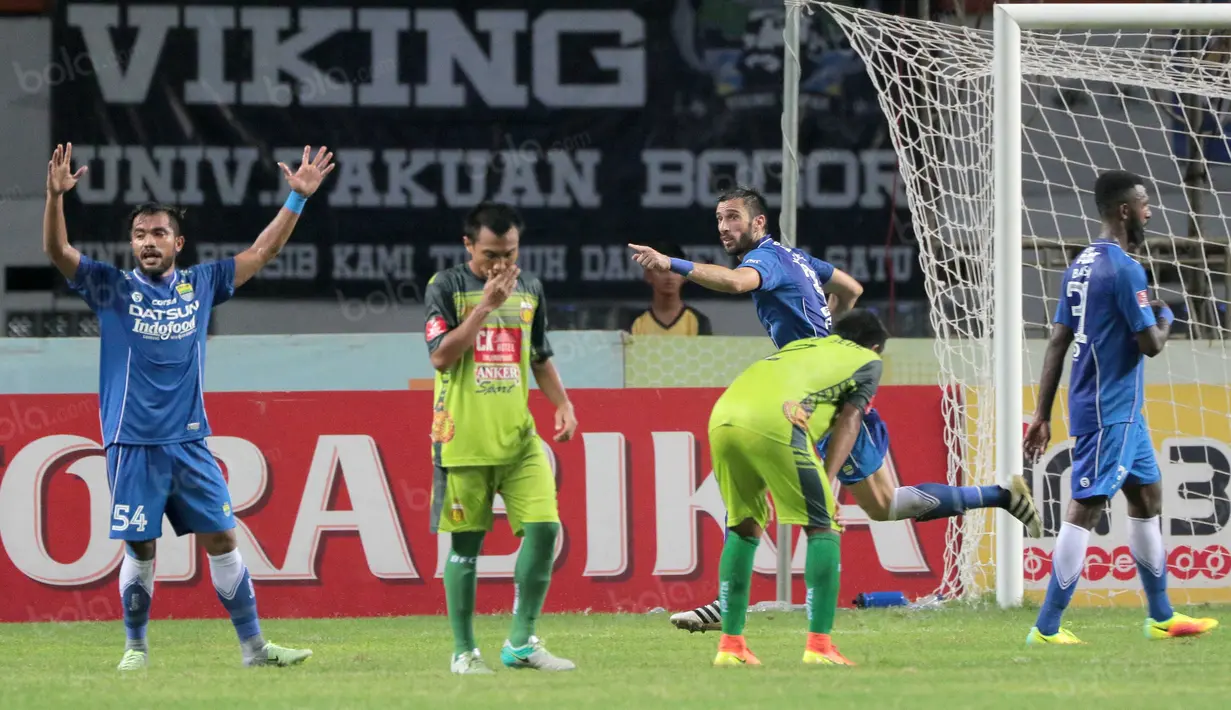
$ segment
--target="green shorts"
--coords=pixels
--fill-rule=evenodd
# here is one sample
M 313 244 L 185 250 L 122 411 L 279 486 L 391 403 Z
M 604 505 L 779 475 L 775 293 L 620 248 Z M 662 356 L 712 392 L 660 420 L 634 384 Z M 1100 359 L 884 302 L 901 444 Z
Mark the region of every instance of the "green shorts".
M 733 526 L 750 517 L 763 529 L 772 515 L 765 495 L 771 494 L 778 522 L 810 528 L 839 528 L 834 522 L 835 502 L 828 480 L 805 430 L 795 426 L 791 445 L 776 441 L 752 430 L 730 424 L 721 424 L 710 429 L 709 436 L 712 463 L 727 512 L 728 525 Z
M 508 464 L 493 466 L 435 467 L 431 503 L 431 527 L 433 533 L 474 532 L 489 532 L 493 526 L 493 501 L 497 493 L 501 495 L 510 526 L 515 536 L 521 536 L 526 523 L 559 522 L 555 479 L 542 440 L 536 435 L 528 438 L 516 459 Z

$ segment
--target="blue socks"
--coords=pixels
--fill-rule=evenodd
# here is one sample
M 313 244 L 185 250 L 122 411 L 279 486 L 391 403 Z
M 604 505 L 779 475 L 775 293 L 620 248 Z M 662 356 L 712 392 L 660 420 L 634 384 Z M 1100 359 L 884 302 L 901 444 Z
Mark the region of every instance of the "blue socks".
M 246 658 L 251 654 L 257 653 L 266 645 L 261 633 L 254 591 L 251 582 L 249 571 L 243 563 L 238 549 L 221 555 L 209 556 L 209 562 L 212 580 L 219 599 L 228 612 L 235 628 Z
M 1167 563 L 1165 546 L 1162 535 L 1160 516 L 1155 516 L 1147 519 L 1129 518 L 1129 537 L 1130 549 L 1137 564 L 1140 579 L 1147 598 L 1150 619 L 1161 622 L 1170 619 L 1174 613 L 1167 594 Z
M 1045 599 L 1036 622 L 1036 626 L 1041 634 L 1050 636 L 1058 632 L 1063 613 L 1069 604 L 1077 587 L 1084 565 L 1090 531 L 1066 521 L 1062 526 L 1056 541 L 1052 556 L 1053 569 Z
M 154 585 L 154 560 L 139 560 L 133 557 L 131 550 L 126 549 L 120 568 L 119 582 L 124 624 L 126 631 L 126 648 L 149 653 L 146 637 Z
M 902 486 L 895 490 L 889 513 L 889 520 L 912 519 L 926 521 L 958 516 L 971 509 L 995 507 L 1005 508 L 1009 505 L 1010 495 L 1008 490 L 996 485 L 959 487 L 934 483 L 924 483 L 913 486 Z

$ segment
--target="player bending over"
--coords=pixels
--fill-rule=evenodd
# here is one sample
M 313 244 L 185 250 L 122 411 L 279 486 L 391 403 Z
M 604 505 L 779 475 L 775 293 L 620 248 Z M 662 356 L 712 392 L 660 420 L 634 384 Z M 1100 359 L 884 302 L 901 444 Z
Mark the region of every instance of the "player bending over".
M 754 556 L 770 514 L 765 492 L 772 495 L 778 522 L 803 527 L 808 538 L 805 571 L 809 633 L 803 659 L 806 664 L 851 665 L 829 639 L 837 603 L 840 561 L 838 527 L 834 521 L 836 503 L 829 483 L 853 448 L 865 412 L 876 391 L 882 371 L 880 355 L 888 334 L 873 313 L 860 309 L 849 312 L 837 323 L 834 336 L 799 339 L 746 369 L 719 398 L 709 420 L 709 438 L 714 471 L 728 514 L 728 530 L 720 566 L 720 607 L 722 611 L 722 636 L 714 665 L 760 664 L 745 643 L 743 635 Z M 830 445 L 833 463 L 822 467 L 814 443 L 831 432 Z
M 1122 489 L 1128 504 L 1129 543 L 1148 602 L 1149 617 L 1143 626 L 1146 637 L 1158 639 L 1202 634 L 1218 625 L 1214 619 L 1196 619 L 1174 612 L 1167 596 L 1167 556 L 1160 523 L 1162 496 L 1161 477 L 1143 412 L 1144 357 L 1161 354 L 1175 317 L 1164 303 L 1148 299 L 1145 269 L 1127 253 L 1142 244 L 1150 211 L 1144 182 L 1133 174 L 1119 170 L 1102 173 L 1095 183 L 1095 202 L 1102 220 L 1102 232 L 1067 269 L 1044 361 L 1037 410 L 1025 436 L 1025 453 L 1035 459 L 1049 446 L 1052 408 L 1069 346 L 1074 347 L 1069 393 L 1070 434 L 1075 437 L 1071 478 L 1072 499 L 1052 553 L 1053 573 L 1036 623 L 1027 636 L 1027 644 L 1082 644 L 1072 632 L 1059 626 L 1084 567 L 1089 536 L 1112 496 Z
M 630 245 L 636 252 L 633 258 L 646 269 L 674 271 L 712 290 L 733 293 L 751 293 L 759 318 L 777 348 L 802 338 L 828 336 L 833 316 L 852 308 L 863 289 L 853 278 L 824 261 L 775 241 L 766 231 L 767 221 L 765 198 L 752 188 L 736 188 L 720 196 L 716 211 L 718 229 L 725 251 L 741 260 L 736 269 L 669 258 L 644 246 Z M 923 521 L 958 516 L 971 509 L 996 507 L 1008 509 L 1035 538 L 1041 533 L 1041 522 L 1025 480 L 1017 476 L 1009 489 L 998 486 L 953 486 L 932 483 L 898 487 L 883 462 L 888 449 L 888 432 L 878 413 L 870 408 L 858 433 L 853 455 L 840 469 L 837 480 L 850 491 L 866 514 L 874 521 L 913 519 Z M 716 602 L 671 616 L 673 625 L 691 631 L 717 630 L 722 619 Z M 826 459 L 827 442 L 820 442 L 817 454 Z
M 87 169 L 71 170 L 72 144 L 56 147 L 48 167 L 43 246 L 51 261 L 96 314 L 100 329 L 100 396 L 102 433 L 112 498 L 110 537 L 126 541 L 118 578 L 127 640 L 119 671 L 132 671 L 148 666 L 147 628 L 154 586 L 155 543 L 162 533 L 164 514 L 177 535 L 193 533 L 207 553 L 214 587 L 238 634 L 244 665 L 292 665 L 306 660 L 313 652 L 280 647 L 262 638 L 251 577 L 237 550 L 228 484 L 205 442 L 211 431 L 204 407 L 202 378 L 210 313 L 277 255 L 290 237 L 305 203 L 335 166 L 323 146 L 313 159 L 307 146 L 297 172 L 279 163 L 291 191 L 285 204 L 250 248 L 232 258 L 179 270 L 175 261 L 185 242 L 178 207 L 142 204 L 131 213 L 128 226 L 136 269 L 126 272 L 83 255 L 68 243 L 62 195 L 72 189 Z
M 425 339 L 436 374 L 432 445 L 434 469 L 431 521 L 433 533 L 451 533 L 451 548 L 444 575 L 448 614 L 455 640 L 450 670 L 458 674 L 492 673 L 482 659 L 474 637 L 473 621 L 476 593 L 476 564 L 485 534 L 493 528 L 493 495 L 501 494 L 513 534 L 524 539 L 515 566 L 514 616 L 511 631 L 501 650 L 501 661 L 506 667 L 559 671 L 574 670 L 574 662 L 550 654 L 534 631 L 548 590 L 559 528 L 555 478 L 528 406 L 530 371 L 555 410 L 555 441 L 569 441 L 577 426 L 573 408 L 552 361 L 546 333 L 546 308 L 542 286 L 536 278 L 522 274 L 516 264 L 523 223 L 516 209 L 500 203 L 482 203 L 473 209 L 464 222 L 464 244 L 472 260 L 434 275 L 427 286 Z

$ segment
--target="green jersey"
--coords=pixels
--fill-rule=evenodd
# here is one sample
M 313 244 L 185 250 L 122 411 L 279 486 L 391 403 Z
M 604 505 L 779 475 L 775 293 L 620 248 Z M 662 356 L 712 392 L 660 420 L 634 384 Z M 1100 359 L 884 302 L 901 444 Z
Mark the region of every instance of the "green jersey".
M 436 371 L 432 437 L 434 462 L 440 467 L 505 465 L 521 454 L 526 437 L 536 436 L 535 425 L 528 408 L 530 365 L 546 361 L 552 354 L 546 335 L 547 324 L 542 286 L 536 278 L 522 274 L 515 289 L 502 306 L 488 315 L 471 348 L 447 371 Z M 447 333 L 461 324 L 482 301 L 484 282 L 464 263 L 433 275 L 425 292 L 426 317 L 425 334 L 429 353 L 438 348 Z
M 841 406 L 849 402 L 865 409 L 869 406 L 879 383 L 883 366 L 879 354 L 835 335 L 823 338 L 809 338 L 793 341 L 772 355 L 753 364 L 737 377 L 715 404 L 709 424 L 711 430 L 718 426 L 733 425 L 759 433 L 773 440 L 788 444 L 792 443 L 792 434 L 797 426 L 806 429 L 812 441 L 820 441 L 830 428 Z

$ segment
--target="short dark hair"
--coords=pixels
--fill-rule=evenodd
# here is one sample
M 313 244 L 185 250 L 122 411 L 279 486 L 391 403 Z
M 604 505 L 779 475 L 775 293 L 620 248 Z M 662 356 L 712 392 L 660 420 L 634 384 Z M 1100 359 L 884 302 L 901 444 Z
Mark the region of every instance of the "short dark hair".
M 750 218 L 754 219 L 758 216 L 767 214 L 767 205 L 765 197 L 753 187 L 739 185 L 723 192 L 718 198 L 718 203 L 736 199 L 741 199 L 744 205 L 749 212 Z
M 181 225 L 185 215 L 185 209 L 173 205 L 151 202 L 136 205 L 129 214 L 127 220 L 127 231 L 130 235 L 136 219 L 141 216 L 150 216 L 160 214 L 166 214 L 174 234 L 178 236 L 182 234 Z
M 672 242 L 659 242 L 650 246 L 654 250 L 670 258 L 687 259 L 686 253 L 679 244 Z
M 482 229 L 486 227 L 498 237 L 502 237 L 511 229 L 515 227 L 519 232 L 524 231 L 524 222 L 517 209 L 508 204 L 490 201 L 484 201 L 473 208 L 467 215 L 464 222 L 464 234 L 473 241 L 477 240 Z
M 1138 185 L 1144 185 L 1144 181 L 1134 173 L 1122 170 L 1112 170 L 1101 173 L 1096 180 L 1094 189 L 1096 206 L 1101 216 L 1106 217 L 1113 216 L 1117 208 L 1131 198 L 1130 194 Z
M 841 316 L 833 328 L 835 334 L 845 339 L 867 348 L 883 347 L 889 337 L 889 333 L 877 315 L 870 310 L 862 308 L 855 308 Z

